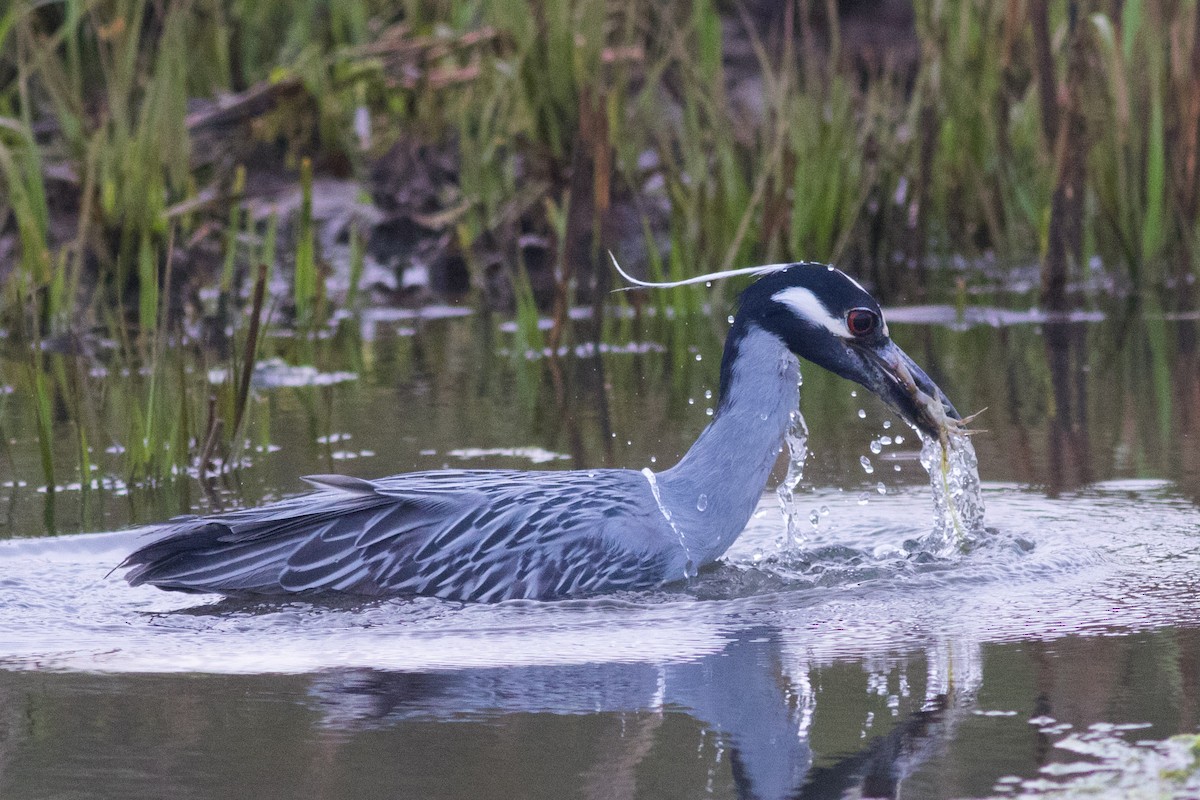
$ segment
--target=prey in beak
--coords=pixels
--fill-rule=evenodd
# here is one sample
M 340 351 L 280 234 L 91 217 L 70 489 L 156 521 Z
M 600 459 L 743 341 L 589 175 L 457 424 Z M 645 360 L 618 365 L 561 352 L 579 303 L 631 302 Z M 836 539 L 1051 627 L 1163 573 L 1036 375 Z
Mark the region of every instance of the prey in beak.
M 964 421 L 946 395 L 910 357 L 888 338 L 871 342 L 847 342 L 848 349 L 860 359 L 860 367 L 853 379 L 874 393 L 906 421 L 918 429 L 923 436 L 939 440 L 945 448 L 950 431 L 963 429 Z

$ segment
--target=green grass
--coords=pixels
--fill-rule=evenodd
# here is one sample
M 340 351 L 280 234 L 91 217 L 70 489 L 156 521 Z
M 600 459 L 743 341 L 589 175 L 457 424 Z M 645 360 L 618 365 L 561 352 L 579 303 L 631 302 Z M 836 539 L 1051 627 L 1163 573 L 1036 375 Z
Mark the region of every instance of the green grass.
M 313 192 L 312 187 L 313 181 L 312 162 L 308 159 L 304 159 L 301 166 L 300 178 L 302 197 L 297 228 L 297 236 L 295 244 L 295 259 L 293 283 L 295 308 L 297 321 L 302 325 L 310 325 L 314 322 L 318 297 L 318 284 L 315 245 L 315 232 L 312 214 Z
M 130 476 L 158 478 L 236 450 L 250 410 L 246 380 L 275 299 L 257 294 L 276 272 L 291 276 L 291 300 L 299 326 L 314 331 L 331 315 L 313 218 L 314 186 L 324 170 L 361 175 L 399 138 L 457 143 L 458 185 L 443 188 L 441 221 L 467 258 L 476 299 L 487 284 L 479 249 L 499 246 L 514 287 L 522 348 L 544 347 L 528 277 L 511 243 L 530 232 L 550 240 L 560 274 L 587 274 L 564 260 L 572 210 L 585 207 L 571 193 L 574 166 L 612 163 L 590 186 L 600 209 L 621 201 L 641 210 L 666 202 L 666 213 L 640 220 L 650 275 L 669 279 L 758 262 L 804 259 L 836 260 L 875 281 L 892 300 L 942 285 L 967 298 L 963 284 L 922 270 L 946 257 L 994 255 L 998 264 L 1027 264 L 1045 257 L 1062 156 L 1050 138 L 1037 76 L 1044 65 L 1059 84 L 1067 80 L 1069 43 L 1079 36 L 1091 69 L 1077 87 L 1087 126 L 1076 157 L 1086 163 L 1081 243 L 1071 255 L 1075 279 L 1094 256 L 1139 293 L 1178 303 L 1180 282 L 1200 270 L 1200 164 L 1197 2 L 1125 2 L 1117 19 L 1099 11 L 1078 16 L 1073 34 L 1066 0 L 1049 5 L 1050 64 L 1038 65 L 1031 4 L 915 2 L 917 61 L 878 65 L 868 81 L 852 67 L 852 45 L 832 26 L 825 51 L 815 47 L 808 3 L 787 8 L 769 34 L 756 30 L 735 4 L 690 0 L 646 4 L 632 0 L 435 0 L 322 2 L 271 0 L 13 0 L 0 15 L 0 231 L 15 234 L 19 256 L 4 285 L 4 326 L 15 333 L 47 437 L 58 424 L 76 426 L 80 477 L 89 482 L 88 448 L 120 440 Z M 77 366 L 54 372 L 39 341 L 96 332 L 119 343 L 112 368 L 131 372 L 119 434 L 99 409 L 118 398 L 96 398 Z M 189 125 L 189 101 L 268 86 L 297 86 L 216 149 Z M 182 357 L 175 351 L 186 321 L 176 311 L 183 287 L 201 280 L 206 257 L 220 294 L 219 327 L 232 335 L 225 351 Z M 293 178 L 302 198 L 296 215 L 254 220 L 245 204 L 255 164 L 236 161 L 252 152 L 273 154 L 272 168 Z M 730 290 L 719 285 L 658 292 L 650 302 L 689 317 Z M 351 231 L 351 307 L 357 305 L 368 231 Z M 750 46 L 757 83 L 725 63 L 732 32 Z M 183 367 L 227 366 L 230 378 L 217 393 Z M 65 467 L 46 450 L 47 481 L 62 480 Z M 556 309 L 574 303 L 572 282 L 559 285 Z M 74 210 L 65 230 L 51 211 L 65 202 Z M 606 269 L 607 242 L 597 241 L 595 269 Z M 370 137 L 354 125 L 366 113 Z
M 580 101 L 601 97 L 610 110 L 616 184 L 639 187 L 636 162 L 646 151 L 657 151 L 671 204 L 670 238 L 690 273 L 767 259 L 873 259 L 876 271 L 892 269 L 895 253 L 946 255 L 994 251 L 1004 259 L 1038 258 L 1054 182 L 1054 142 L 1044 141 L 1029 10 L 998 4 L 955 4 L 915 0 L 920 61 L 882 68 L 869 83 L 807 50 L 801 32 L 813 22 L 786 13 L 787 40 L 761 41 L 750 20 L 707 0 L 646 6 L 624 0 L 445 0 L 394 7 L 365 0 L 337 4 L 195 0 L 150 6 L 146 1 L 36 3 L 19 0 L 0 22 L 0 59 L 15 79 L 1 93 L 0 169 L 26 250 L 25 269 L 42 284 L 51 283 L 56 243 L 49 241 L 40 173 L 48 163 L 71 165 L 92 215 L 81 223 L 75 254 L 106 232 L 101 266 L 122 289 L 142 247 L 165 236 L 164 210 L 228 178 L 192 160 L 185 100 L 296 76 L 311 93 L 308 106 L 289 105 L 261 126 L 265 136 L 296 137 L 294 154 L 316 146 L 322 154 L 368 163 L 353 134 L 353 114 L 362 106 L 389 135 L 458 136 L 462 161 L 459 195 L 468 242 L 516 217 L 537 220 L 543 197 L 563 205 L 564 177 L 580 140 Z M 1165 265 L 1195 249 L 1195 213 L 1196 169 L 1174 175 L 1168 164 L 1194 164 L 1186 119 L 1198 92 L 1188 73 L 1193 60 L 1196 4 L 1149 2 L 1127 3 L 1117 20 L 1097 12 L 1079 21 L 1097 76 L 1086 82 L 1089 241 L 1108 264 L 1123 264 L 1138 288 L 1153 288 L 1170 275 Z M 726 93 L 724 13 L 746 31 L 761 75 L 761 114 L 751 115 Z M 297 236 L 296 306 L 301 315 L 316 310 L 310 236 Z M 1056 77 L 1065 70 L 1068 15 L 1066 1 L 1052 4 L 1049 21 Z M 55 123 L 56 135 L 32 147 L 34 122 Z M 834 26 L 828 52 L 849 56 Z M 233 177 L 224 204 L 236 205 L 241 181 Z M 235 208 L 216 218 L 237 228 Z M 398 79 L 398 62 L 417 78 Z

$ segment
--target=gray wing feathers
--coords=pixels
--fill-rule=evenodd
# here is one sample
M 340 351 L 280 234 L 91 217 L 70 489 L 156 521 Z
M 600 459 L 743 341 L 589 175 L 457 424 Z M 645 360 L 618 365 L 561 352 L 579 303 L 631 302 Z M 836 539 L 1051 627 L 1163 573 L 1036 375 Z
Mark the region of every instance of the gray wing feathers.
M 339 520 L 360 519 L 364 511 L 381 502 L 381 498 L 360 494 L 326 491 L 305 496 L 307 502 L 301 505 L 295 498 L 264 507 L 205 518 L 185 518 L 165 526 L 162 536 L 131 554 L 121 566 L 132 568 L 125 577 L 133 585 L 147 583 L 170 589 L 198 592 L 249 593 L 279 592 L 278 583 L 281 570 L 291 556 L 309 539 Z
M 265 594 L 335 591 L 374 596 L 421 594 L 462 600 L 493 601 L 518 597 L 544 599 L 618 589 L 643 588 L 660 584 L 673 571 L 677 557 L 659 529 L 663 527 L 656 507 L 647 509 L 639 493 L 641 476 L 617 470 L 586 473 L 459 472 L 414 473 L 376 482 L 338 476 L 318 476 L 309 480 L 325 490 L 268 506 L 206 518 L 182 518 L 167 527 L 166 535 L 134 552 L 122 566 L 132 567 L 126 580 L 184 591 Z
M 320 474 L 303 476 L 302 480 L 319 489 L 329 488 L 346 492 L 369 494 L 375 494 L 375 486 L 369 481 L 355 477 L 335 474 Z

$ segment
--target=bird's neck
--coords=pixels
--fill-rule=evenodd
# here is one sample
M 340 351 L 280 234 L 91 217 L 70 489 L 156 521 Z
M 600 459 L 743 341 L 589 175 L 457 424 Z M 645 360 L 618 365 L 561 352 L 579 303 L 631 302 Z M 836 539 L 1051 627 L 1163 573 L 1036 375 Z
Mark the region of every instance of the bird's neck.
M 743 530 L 759 500 L 779 452 L 783 437 L 798 410 L 799 365 L 796 358 L 776 336 L 755 325 L 743 323 L 732 331 L 725 351 L 722 373 L 722 398 L 715 418 L 676 466 L 656 476 L 661 499 L 696 568 L 721 556 Z

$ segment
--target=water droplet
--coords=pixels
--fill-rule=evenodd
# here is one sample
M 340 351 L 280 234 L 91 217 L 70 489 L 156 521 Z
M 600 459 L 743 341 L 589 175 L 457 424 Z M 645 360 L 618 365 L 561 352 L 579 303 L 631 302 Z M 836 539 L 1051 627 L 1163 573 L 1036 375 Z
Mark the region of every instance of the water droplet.
M 756 549 L 752 555 L 752 559 L 754 562 L 758 562 L 762 561 L 764 557 L 764 552 L 760 549 Z
M 627 446 L 632 446 L 632 442 L 631 440 L 627 440 Z
M 858 396 L 857 394 L 857 390 L 851 390 L 850 395 L 852 398 L 856 398 Z
M 903 444 L 904 440 L 904 436 L 899 434 L 895 436 L 894 441 L 897 445 Z
M 901 471 L 901 464 L 897 463 L 893 465 L 893 469 L 896 473 Z
M 768 414 L 766 412 L 762 412 L 761 414 L 760 412 L 760 420 L 765 422 L 768 418 Z
M 827 516 L 830 514 L 830 510 L 827 505 L 823 505 L 820 509 L 821 516 Z
M 705 285 L 707 289 L 712 287 L 712 281 L 706 281 Z
M 860 463 L 864 471 L 868 474 L 874 473 L 874 468 L 869 458 L 865 455 L 860 457 Z
M 698 362 L 702 361 L 702 355 L 698 353 L 697 353 L 694 359 Z
M 881 426 L 885 429 L 890 429 L 892 426 L 892 422 L 889 420 L 884 420 Z
M 858 417 L 861 419 L 865 419 L 866 417 L 866 413 L 865 409 L 859 409 L 857 413 Z
M 714 409 L 710 407 L 709 407 L 707 408 L 706 409 L 706 415 L 711 417 L 714 413 Z
M 696 507 L 698 511 L 703 512 L 707 509 L 708 505 L 708 499 L 707 495 L 702 493 L 698 496 L 697 500 Z
M 887 492 L 886 486 L 882 482 L 876 483 L 876 491 L 881 495 L 885 495 Z
M 893 441 L 892 437 L 888 436 L 882 436 L 879 440 L 880 444 L 884 446 L 892 445 Z
M 858 505 L 865 505 L 869 503 L 869 494 L 866 492 L 864 492 L 859 495 L 857 502 Z
M 811 525 L 815 528 L 819 528 L 820 518 L 820 513 L 815 509 L 810 512 L 809 519 Z
M 657 462 L 656 456 L 651 455 L 649 459 L 652 464 Z
M 727 318 L 727 322 L 732 325 L 734 322 L 734 315 L 730 314 Z
M 693 398 L 688 398 L 688 404 L 690 405 L 694 405 L 695 403 L 695 399 Z
M 714 393 L 710 390 L 706 390 L 705 393 L 705 398 L 707 399 L 711 399 Z
M 881 453 L 883 448 L 882 443 L 879 439 L 873 439 L 870 444 L 870 448 L 871 452 L 877 455 Z

